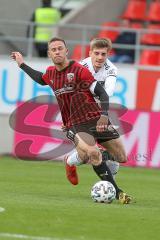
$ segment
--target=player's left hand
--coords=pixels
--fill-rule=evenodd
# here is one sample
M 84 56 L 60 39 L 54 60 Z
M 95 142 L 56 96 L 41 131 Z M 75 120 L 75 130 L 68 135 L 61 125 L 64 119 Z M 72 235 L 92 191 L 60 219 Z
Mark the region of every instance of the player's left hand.
M 106 130 L 108 126 L 108 116 L 105 116 L 103 114 L 97 122 L 97 124 L 96 128 L 97 132 L 102 132 Z

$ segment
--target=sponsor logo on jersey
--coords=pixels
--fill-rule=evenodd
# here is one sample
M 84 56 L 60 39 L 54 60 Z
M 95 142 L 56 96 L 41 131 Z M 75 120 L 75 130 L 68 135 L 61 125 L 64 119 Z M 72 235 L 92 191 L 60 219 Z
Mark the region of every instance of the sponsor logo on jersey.
M 71 86 L 66 86 L 66 84 L 63 88 L 55 90 L 54 92 L 56 96 L 63 94 L 68 93 L 74 92 L 74 88 L 75 89 L 73 85 L 73 87 Z

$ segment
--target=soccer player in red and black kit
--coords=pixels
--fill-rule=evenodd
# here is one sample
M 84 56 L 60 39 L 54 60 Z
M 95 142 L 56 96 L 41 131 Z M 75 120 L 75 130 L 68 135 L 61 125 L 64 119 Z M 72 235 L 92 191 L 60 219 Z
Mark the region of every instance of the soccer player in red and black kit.
M 48 67 L 45 73 L 40 72 L 33 69 L 24 63 L 23 56 L 18 52 L 12 52 L 11 57 L 17 62 L 18 66 L 30 76 L 33 80 L 42 85 L 49 85 L 53 90 L 57 99 L 62 117 L 62 121 L 67 130 L 67 137 L 75 143 L 75 147 L 81 160 L 84 161 L 89 160 L 97 174 L 101 179 L 112 183 L 116 190 L 116 198 L 120 200 L 121 203 L 129 203 L 132 199 L 119 188 L 114 180 L 110 171 L 105 161 L 102 161 L 102 155 L 96 144 L 96 140 L 98 143 L 98 139 L 105 138 L 105 131 L 108 125 L 108 119 L 109 97 L 101 85 L 93 77 L 89 70 L 80 64 L 74 61 L 70 61 L 67 57 L 68 51 L 65 41 L 60 38 L 52 38 L 48 44 L 48 56 L 52 59 L 54 66 Z M 98 95 L 101 103 L 101 109 L 95 101 L 93 95 Z

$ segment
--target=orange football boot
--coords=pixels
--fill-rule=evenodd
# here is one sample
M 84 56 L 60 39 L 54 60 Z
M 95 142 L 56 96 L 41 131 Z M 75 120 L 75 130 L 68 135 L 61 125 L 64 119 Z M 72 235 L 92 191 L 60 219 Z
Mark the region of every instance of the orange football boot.
M 68 164 L 67 163 L 68 156 L 65 156 L 64 160 L 65 164 L 66 174 L 67 178 L 71 184 L 76 185 L 78 184 L 78 175 L 76 170 L 76 166 L 75 165 L 71 166 Z

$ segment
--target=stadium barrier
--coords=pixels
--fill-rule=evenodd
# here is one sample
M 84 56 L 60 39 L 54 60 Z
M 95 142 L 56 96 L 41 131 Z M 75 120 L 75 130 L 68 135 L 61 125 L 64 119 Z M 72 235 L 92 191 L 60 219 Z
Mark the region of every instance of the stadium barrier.
M 147 34 L 157 36 L 157 39 L 160 34 L 159 28 L 153 28 L 149 29 L 141 27 L 141 28 L 134 27 L 132 28 L 127 28 L 118 26 L 102 25 L 88 25 L 78 24 L 64 23 L 60 24 L 48 25 L 44 25 L 50 28 L 52 28 L 53 36 L 58 35 L 65 39 L 72 55 L 73 48 L 78 45 L 82 45 L 81 52 L 81 57 L 84 58 L 85 56 L 85 50 L 88 45 L 90 40 L 94 37 L 98 37 L 101 30 L 102 31 L 111 31 L 116 33 L 118 31 L 119 33 L 125 31 L 132 32 L 136 32 L 136 45 L 124 44 L 113 44 L 113 48 L 131 49 L 135 49 L 135 64 L 139 66 L 140 60 L 141 51 L 147 48 L 148 49 L 156 51 L 160 51 L 160 45 L 155 46 L 142 44 L 142 40 L 143 36 Z M 13 31 L 12 34 L 0 32 L 0 55 L 5 53 L 1 53 L 3 50 L 3 44 L 8 45 L 8 50 L 12 49 L 21 51 L 24 55 L 30 58 L 36 55 L 34 47 L 34 40 L 33 35 L 35 24 L 34 22 L 22 21 L 14 20 L 0 19 L 0 24 L 2 27 L 2 29 L 14 29 L 14 33 Z M 29 30 L 29 35 L 27 38 L 26 36 L 27 27 Z

